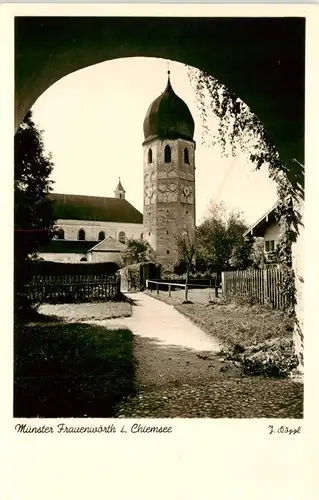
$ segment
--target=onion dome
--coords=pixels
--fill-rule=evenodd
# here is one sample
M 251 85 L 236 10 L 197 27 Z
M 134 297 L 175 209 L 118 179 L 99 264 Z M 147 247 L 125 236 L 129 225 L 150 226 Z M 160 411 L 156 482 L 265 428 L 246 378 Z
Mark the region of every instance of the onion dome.
M 194 132 L 194 120 L 187 105 L 180 97 L 176 95 L 171 85 L 170 78 L 170 71 L 168 71 L 168 80 L 167 85 L 163 93 L 156 99 L 153 102 L 148 109 L 143 125 L 145 142 L 155 138 L 166 139 L 172 139 L 183 138 L 189 140 L 193 140 Z

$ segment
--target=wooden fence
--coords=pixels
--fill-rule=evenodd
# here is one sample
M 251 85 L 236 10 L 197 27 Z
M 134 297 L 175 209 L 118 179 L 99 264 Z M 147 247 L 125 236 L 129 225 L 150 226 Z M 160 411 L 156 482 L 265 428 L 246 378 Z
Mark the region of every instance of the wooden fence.
M 270 267 L 265 269 L 255 269 L 240 271 L 231 271 L 222 273 L 222 285 L 223 295 L 227 298 L 243 297 L 266 305 L 272 305 L 274 308 L 283 309 L 285 305 L 285 300 L 283 295 L 280 290 L 280 286 L 282 278 L 281 270 L 276 267 Z
M 32 281 L 26 287 L 28 296 L 33 302 L 60 303 L 91 302 L 97 301 L 117 300 L 120 295 L 120 277 L 116 275 L 89 275 L 45 276 L 38 275 L 33 277 Z

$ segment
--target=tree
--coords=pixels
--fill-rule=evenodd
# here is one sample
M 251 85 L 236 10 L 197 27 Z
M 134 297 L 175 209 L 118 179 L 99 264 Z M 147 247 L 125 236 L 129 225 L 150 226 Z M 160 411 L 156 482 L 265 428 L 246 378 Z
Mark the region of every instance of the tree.
M 264 247 L 264 239 L 260 237 L 259 237 L 254 240 L 252 248 L 252 256 L 253 266 L 258 268 L 263 269 L 265 265 L 266 259 Z
M 21 316 L 28 311 L 31 305 L 25 295 L 25 286 L 30 278 L 30 260 L 41 244 L 49 242 L 53 235 L 55 222 L 52 209 L 52 202 L 46 197 L 51 188 L 52 182 L 49 178 L 53 168 L 53 164 L 51 154 L 45 154 L 42 132 L 37 129 L 33 121 L 31 111 L 29 111 L 14 137 L 14 241 L 15 285 L 16 313 Z
M 232 211 L 227 211 L 224 203 L 212 203 L 210 209 L 210 214 L 197 228 L 198 255 L 197 262 L 197 266 L 203 270 L 209 270 L 217 273 L 217 283 L 220 279 L 220 276 L 222 271 L 228 268 L 245 269 L 251 264 L 251 251 L 253 242 L 251 238 L 245 239 L 243 235 L 247 227 L 240 213 Z M 216 286 L 216 295 L 218 290 Z
M 188 304 L 188 285 L 189 275 L 191 271 L 195 266 L 197 250 L 196 241 L 196 236 L 192 237 L 186 228 L 180 235 L 174 235 L 176 247 L 178 252 L 179 259 L 178 264 L 183 266 L 186 270 L 185 289 L 185 297 L 184 302 Z
M 134 239 L 132 238 L 127 241 L 126 247 L 122 254 L 122 262 L 123 266 L 145 262 L 153 262 L 155 256 L 153 250 L 147 242 L 143 240 Z

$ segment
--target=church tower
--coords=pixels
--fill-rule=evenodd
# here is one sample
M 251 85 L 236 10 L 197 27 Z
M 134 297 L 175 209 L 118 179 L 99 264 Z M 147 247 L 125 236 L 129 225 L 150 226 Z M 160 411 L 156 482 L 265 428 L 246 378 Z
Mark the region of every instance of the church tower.
M 185 102 L 175 94 L 170 81 L 170 74 L 168 70 L 168 78 L 167 85 L 163 93 L 150 105 L 145 118 L 143 127 L 144 131 L 143 153 L 144 171 L 144 209 L 143 213 L 144 229 L 143 237 L 155 251 L 157 260 L 161 264 L 170 268 L 177 260 L 176 238 L 187 233 L 190 238 L 194 238 L 195 228 L 195 143 L 193 139 L 194 133 L 194 120 Z
M 119 181 L 117 186 L 114 192 L 115 198 L 124 199 L 125 199 L 125 195 L 126 191 L 125 192 L 119 177 Z

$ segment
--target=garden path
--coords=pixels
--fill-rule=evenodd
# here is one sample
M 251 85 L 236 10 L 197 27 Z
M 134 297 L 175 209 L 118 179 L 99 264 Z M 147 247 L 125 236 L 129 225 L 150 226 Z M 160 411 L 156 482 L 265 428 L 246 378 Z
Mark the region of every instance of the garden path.
M 214 352 L 220 350 L 220 345 L 216 339 L 209 336 L 172 306 L 160 301 L 154 299 L 143 293 L 139 292 L 126 295 L 135 302 L 134 303 L 132 316 L 99 321 L 99 325 L 103 324 L 111 328 L 123 326 L 128 328 L 137 336 L 151 339 L 158 344 L 164 346 L 174 346 L 197 351 Z

